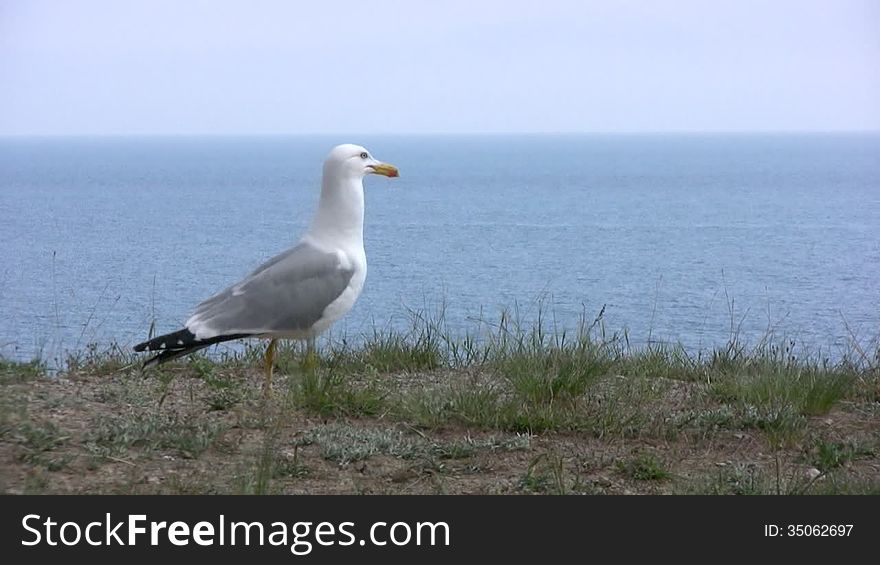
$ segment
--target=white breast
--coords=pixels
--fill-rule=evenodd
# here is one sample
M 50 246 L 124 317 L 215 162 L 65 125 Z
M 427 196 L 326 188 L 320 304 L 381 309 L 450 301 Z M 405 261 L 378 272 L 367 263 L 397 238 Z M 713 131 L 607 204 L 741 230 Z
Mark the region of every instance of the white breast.
M 354 271 L 348 285 L 338 298 L 328 305 L 325 309 L 322 318 L 311 328 L 310 335 L 318 335 L 324 331 L 351 310 L 361 293 L 365 282 L 367 271 L 367 266 L 365 253 L 362 246 L 347 250 L 339 249 L 335 250 L 339 256 L 342 269 L 353 269 Z

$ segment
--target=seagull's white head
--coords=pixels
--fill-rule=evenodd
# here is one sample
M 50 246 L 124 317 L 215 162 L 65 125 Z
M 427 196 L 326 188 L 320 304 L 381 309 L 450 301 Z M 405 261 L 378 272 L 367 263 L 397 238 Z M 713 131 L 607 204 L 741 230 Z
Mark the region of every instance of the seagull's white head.
M 324 172 L 325 176 L 356 178 L 359 179 L 368 174 L 377 174 L 389 177 L 397 177 L 399 173 L 395 166 L 376 160 L 368 150 L 361 146 L 350 144 L 343 144 L 335 147 L 329 154 L 324 163 Z

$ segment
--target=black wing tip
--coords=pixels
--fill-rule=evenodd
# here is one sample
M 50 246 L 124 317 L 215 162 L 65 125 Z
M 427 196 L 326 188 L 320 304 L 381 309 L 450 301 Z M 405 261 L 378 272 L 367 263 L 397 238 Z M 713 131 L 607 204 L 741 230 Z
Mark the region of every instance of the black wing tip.
M 200 341 L 187 327 L 175 332 L 168 333 L 138 344 L 133 347 L 135 352 L 155 351 L 159 353 L 145 361 L 141 368 L 145 369 L 194 352 L 214 344 L 250 336 L 252 334 L 235 334 L 216 336 Z
M 188 328 L 183 329 L 156 337 L 136 345 L 133 348 L 135 352 L 169 350 L 178 350 L 202 343 L 196 337 Z

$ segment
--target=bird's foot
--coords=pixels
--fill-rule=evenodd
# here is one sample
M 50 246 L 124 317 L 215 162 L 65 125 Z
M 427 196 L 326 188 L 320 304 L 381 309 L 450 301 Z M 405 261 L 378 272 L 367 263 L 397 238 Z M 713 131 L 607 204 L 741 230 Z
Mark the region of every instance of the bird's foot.
M 310 374 L 314 373 L 317 369 L 318 365 L 318 356 L 313 348 L 307 348 L 307 349 L 301 363 L 301 367 L 303 371 Z

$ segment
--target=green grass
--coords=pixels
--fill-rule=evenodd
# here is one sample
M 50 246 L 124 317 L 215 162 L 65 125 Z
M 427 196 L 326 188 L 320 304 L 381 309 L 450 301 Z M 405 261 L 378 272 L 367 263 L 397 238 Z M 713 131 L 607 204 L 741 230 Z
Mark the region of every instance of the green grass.
M 323 416 L 375 416 L 386 408 L 385 396 L 375 382 L 370 382 L 358 387 L 352 386 L 348 375 L 337 370 L 318 370 L 293 377 L 292 396 L 295 403 L 313 413 Z
M 285 478 L 295 478 L 299 479 L 309 476 L 312 472 L 310 469 L 299 461 L 298 452 L 299 454 L 298 446 L 294 446 L 292 453 L 277 453 L 272 464 L 272 479 Z
M 488 387 L 484 388 L 478 385 L 456 384 L 432 389 L 426 389 L 404 392 L 395 402 L 394 414 L 399 420 L 410 421 L 423 428 L 436 428 L 452 424 L 461 424 L 468 426 L 491 428 L 498 428 L 498 418 L 501 400 L 499 391 Z
M 192 363 L 196 372 L 197 377 L 202 379 L 210 392 L 205 399 L 208 409 L 214 411 L 223 411 L 232 409 L 250 398 L 246 381 L 237 373 L 224 368 L 213 361 L 200 357 L 195 357 Z
M 755 495 L 772 494 L 772 481 L 753 466 L 747 465 L 737 465 L 730 468 L 725 468 L 717 471 L 715 477 L 704 484 L 696 486 L 691 493 L 698 494 L 725 495 Z
M 610 377 L 606 379 L 589 399 L 584 417 L 584 428 L 600 438 L 634 438 L 644 435 L 663 437 L 667 434 L 664 410 L 662 400 L 666 386 L 656 379 L 643 377 L 629 378 Z
M 429 319 L 416 312 L 411 312 L 412 326 L 408 332 L 376 328 L 353 343 L 344 338 L 330 341 L 322 348 L 316 351 L 318 367 L 337 373 L 362 375 L 416 372 L 433 370 L 444 365 L 447 359 L 443 352 L 444 338 L 438 326 L 439 322 Z M 306 349 L 305 344 L 292 342 L 280 342 L 276 350 L 276 365 L 282 374 L 293 374 L 301 371 Z M 241 358 L 251 363 L 262 362 L 263 347 L 249 346 Z
M 661 462 L 656 459 L 653 455 L 646 454 L 626 461 L 619 461 L 616 466 L 618 472 L 622 475 L 633 480 L 640 481 L 657 481 L 671 478 L 672 474 L 665 469 Z
M 27 407 L 25 402 L 16 395 L 9 394 L 5 389 L 0 395 L 0 439 L 4 439 L 9 436 L 13 435 L 20 422 L 26 419 Z
M 345 465 L 379 455 L 384 455 L 405 459 L 432 459 L 449 460 L 470 458 L 482 451 L 512 451 L 528 449 L 530 442 L 530 437 L 520 435 L 506 438 L 494 436 L 479 438 L 468 437 L 444 441 L 431 441 L 422 435 L 396 427 L 367 427 L 338 422 L 315 427 L 306 432 L 297 442 L 298 446 L 318 446 L 322 457 L 326 460 Z
M 495 324 L 481 320 L 477 330 L 458 338 L 446 329 L 442 318 L 416 314 L 408 331 L 376 330 L 356 341 L 329 340 L 315 353 L 316 365 L 305 364 L 303 344 L 279 342 L 273 395 L 264 400 L 260 393 L 263 345 L 254 341 L 238 353 L 195 355 L 141 374 L 137 361 L 122 347 L 92 348 L 71 357 L 59 378 L 37 379 L 47 371 L 42 362 L 17 363 L 0 359 L 0 383 L 8 385 L 0 399 L 0 441 L 10 445 L 16 464 L 27 467 L 28 479 L 15 479 L 17 492 L 52 489 L 51 471 L 100 473 L 109 464 L 127 465 L 114 470 L 118 474 L 144 462 L 160 468 L 167 457 L 180 467 L 190 460 L 210 461 L 224 470 L 211 479 L 185 475 L 150 485 L 140 484 L 130 471 L 114 488 L 121 492 L 224 492 L 259 493 L 301 492 L 330 473 L 380 469 L 386 474 L 347 477 L 356 492 L 391 492 L 399 484 L 422 485 L 423 491 L 444 492 L 453 481 L 497 472 L 502 481 L 480 492 L 564 493 L 677 491 L 728 494 L 868 493 L 879 489 L 867 472 L 876 457 L 876 403 L 880 382 L 875 359 L 864 354 L 834 362 L 800 352 L 792 343 L 767 339 L 750 349 L 735 338 L 715 351 L 691 352 L 676 344 L 631 345 L 626 334 L 606 335 L 600 317 L 570 333 L 551 326 L 538 308 L 538 319 L 528 324 L 506 311 Z M 725 466 L 697 468 L 703 450 Z M 839 430 L 823 423 L 826 418 L 846 423 Z M 37 416 L 54 413 L 63 407 L 65 419 Z M 586 456 L 591 469 L 579 466 Z M 677 457 L 687 451 L 687 464 Z
M 611 362 L 596 348 L 590 347 L 589 342 L 569 347 L 556 348 L 538 348 L 514 353 L 503 357 L 493 363 L 493 369 L 498 376 L 509 382 L 513 396 L 520 402 L 526 405 L 546 405 L 572 402 L 583 396 L 598 378 L 606 374 L 611 366 Z
M 49 471 L 57 471 L 66 467 L 70 460 L 70 456 L 65 454 L 57 455 L 53 453 L 55 449 L 64 445 L 69 438 L 65 436 L 56 424 L 48 421 L 28 421 L 21 424 L 16 430 L 21 448 L 18 459 L 30 465 L 40 466 Z
M 41 422 L 27 422 L 18 428 L 22 444 L 31 451 L 38 452 L 49 451 L 62 444 L 66 439 L 62 434 L 56 424 L 46 421 Z
M 782 466 L 775 469 L 764 469 L 752 464 L 733 464 L 717 470 L 714 477 L 696 481 L 679 492 L 683 494 L 736 495 L 823 495 L 838 494 L 861 495 L 880 494 L 880 482 L 875 478 L 856 476 L 840 473 L 822 474 L 815 478 L 805 476 L 801 467 L 795 466 Z
M 854 375 L 849 374 L 825 373 L 797 368 L 793 370 L 769 370 L 765 372 L 739 374 L 721 378 L 713 383 L 712 391 L 720 400 L 762 407 L 783 406 L 791 408 L 795 413 L 806 416 L 826 414 L 851 388 L 855 379 Z
M 491 435 L 487 437 L 481 438 L 468 437 L 444 442 L 431 442 L 429 449 L 430 453 L 442 459 L 464 459 L 472 457 L 481 451 L 488 451 L 492 452 L 501 451 L 512 451 L 527 450 L 530 446 L 531 437 L 527 435 L 516 435 L 506 438 Z
M 184 457 L 196 457 L 213 444 L 223 427 L 192 416 L 185 416 L 169 412 L 143 413 L 120 414 L 99 419 L 93 422 L 86 442 L 96 454 L 109 455 L 127 454 L 128 450 L 134 448 L 151 451 L 162 450 L 171 450 Z
M 354 348 L 344 341 L 329 348 L 323 360 L 324 365 L 332 369 L 340 369 L 350 373 L 379 373 L 383 374 L 403 372 L 429 371 L 440 367 L 443 363 L 440 346 L 435 333 L 429 326 L 419 331 L 402 334 L 391 331 L 375 331 L 364 340 L 358 347 Z
M 824 480 L 812 486 L 809 493 L 819 495 L 871 495 L 876 496 L 880 495 L 880 479 L 876 478 L 870 479 L 853 479 L 845 477 L 838 477 L 834 475 L 830 475 Z
M 87 373 L 91 375 L 105 376 L 138 366 L 142 360 L 129 349 L 114 343 L 105 348 L 99 348 L 98 344 L 91 343 L 86 346 L 84 350 L 70 353 L 67 357 L 65 367 L 69 373 Z
M 563 495 L 584 492 L 585 488 L 581 481 L 567 469 L 565 460 L 561 455 L 544 452 L 531 459 L 525 473 L 520 479 L 519 488 L 525 493 Z
M 796 356 L 794 342 L 780 344 L 765 344 L 747 353 L 743 348 L 716 351 L 707 368 L 707 379 L 710 384 L 709 393 L 713 398 L 734 408 L 742 425 L 763 430 L 772 445 L 790 444 L 803 432 L 808 418 L 826 413 L 848 395 L 867 369 L 854 366 L 846 359 L 836 364 L 806 356 Z
M 655 377 L 691 381 L 702 380 L 706 374 L 705 366 L 699 356 L 695 357 L 691 355 L 679 344 L 670 345 L 666 344 L 650 344 L 641 349 L 630 349 L 617 356 L 616 370 L 620 375 L 647 377 Z
M 812 458 L 812 462 L 818 469 L 824 473 L 828 473 L 837 469 L 860 457 L 869 457 L 873 456 L 873 450 L 857 444 L 853 442 L 838 442 L 821 440 L 817 442 Z
M 409 421 L 424 428 L 435 428 L 452 425 L 461 425 L 481 429 L 533 433 L 552 430 L 573 429 L 576 425 L 573 405 L 556 407 L 552 404 L 526 404 L 497 388 L 468 387 L 463 385 L 428 391 L 417 391 L 406 395 L 397 405 L 393 414 L 398 420 Z
M 645 426 L 663 426 L 652 413 L 651 402 L 657 399 L 664 387 L 654 379 L 605 377 L 591 376 L 587 386 L 573 394 L 551 394 L 540 386 L 548 383 L 537 378 L 523 386 L 523 381 L 512 383 L 506 379 L 488 380 L 465 380 L 434 388 L 404 392 L 393 404 L 389 416 L 429 429 L 453 425 L 461 425 L 480 429 L 530 433 L 561 431 L 586 431 L 598 436 L 633 437 Z M 544 398 L 542 402 L 535 401 L 535 395 Z
M 420 437 L 414 434 L 405 434 L 401 429 L 386 428 L 360 427 L 340 423 L 320 426 L 309 431 L 300 441 L 300 445 L 318 444 L 323 458 L 343 465 L 366 459 L 379 454 L 405 458 L 412 458 L 418 453 L 422 445 Z
M 759 357 L 749 366 L 741 368 L 742 372 L 722 375 L 711 383 L 710 392 L 715 398 L 736 408 L 743 422 L 752 427 L 765 430 L 773 443 L 789 443 L 804 427 L 807 417 L 826 413 L 850 391 L 856 379 L 855 374 L 824 369 L 814 364 L 781 363 Z
M 27 362 L 19 362 L 0 357 L 0 385 L 4 385 L 19 384 L 29 382 L 45 374 L 46 368 L 45 363 L 39 360 L 34 360 Z

